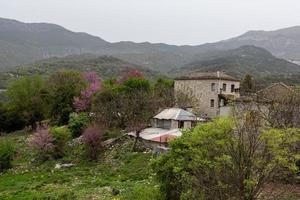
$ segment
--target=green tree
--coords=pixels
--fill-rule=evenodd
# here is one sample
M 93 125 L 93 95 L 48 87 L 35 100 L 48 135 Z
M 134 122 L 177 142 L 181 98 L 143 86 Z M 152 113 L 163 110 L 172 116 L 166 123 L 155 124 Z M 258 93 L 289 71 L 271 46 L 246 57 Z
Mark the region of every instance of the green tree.
M 154 87 L 155 95 L 159 100 L 159 106 L 162 108 L 168 107 L 172 107 L 175 105 L 174 88 L 174 81 L 172 80 L 160 78 L 155 82 Z
M 36 122 L 41 121 L 44 117 L 45 109 L 45 105 L 42 99 L 42 94 L 44 83 L 40 76 L 33 76 L 29 77 L 24 77 L 17 80 L 11 83 L 8 87 L 7 93 L 6 93 L 9 98 L 8 106 L 10 111 L 15 113 L 19 113 L 24 120 L 26 125 L 30 125 L 34 130 L 36 127 Z
M 86 83 L 80 73 L 75 71 L 60 71 L 55 73 L 49 77 L 46 83 L 46 92 L 47 90 L 46 99 L 47 103 L 49 107 L 50 116 L 55 123 L 59 125 L 66 124 L 68 123 L 70 113 L 74 112 L 73 103 L 74 97 L 79 96 L 82 89 L 86 88 Z
M 3 132 L 11 132 L 16 130 L 20 130 L 24 128 L 26 124 L 26 123 L 23 117 L 20 113 L 15 110 L 10 109 L 7 105 L 3 104 L 0 104 L 0 133 Z
M 71 133 L 67 126 L 63 126 L 59 127 L 55 126 L 56 127 L 51 127 L 49 131 L 53 138 L 54 152 L 54 158 L 60 158 L 64 156 L 66 152 L 67 143 L 71 138 Z
M 170 152 L 157 158 L 153 164 L 154 169 L 161 184 L 162 193 L 165 194 L 165 199 L 209 199 L 213 200 L 218 199 L 228 199 L 251 200 L 257 199 L 266 184 L 274 181 L 274 177 L 280 175 L 282 167 L 295 172 L 297 170 L 295 162 L 299 154 L 293 151 L 293 147 L 299 140 L 299 130 L 294 129 L 280 130 L 275 129 L 267 130 L 262 130 L 257 126 L 256 122 L 250 121 L 238 125 L 233 119 L 218 119 L 213 122 L 198 126 L 194 130 L 185 132 L 182 137 L 172 142 Z
M 121 85 L 113 85 L 110 87 L 106 86 L 104 90 L 97 94 L 93 102 L 92 110 L 96 115 L 97 120 L 99 121 L 108 128 L 120 128 L 129 130 L 133 131 L 144 127 L 149 121 L 149 120 L 156 111 L 157 107 L 156 98 L 154 98 L 154 94 L 149 81 L 142 78 L 135 78 L 130 78 L 122 83 Z
M 251 93 L 255 92 L 255 86 L 253 78 L 250 74 L 246 74 L 244 78 L 241 83 L 241 93 L 244 94 Z
M 79 137 L 82 133 L 85 128 L 86 128 L 89 123 L 91 123 L 91 118 L 87 113 L 81 112 L 83 113 L 71 113 L 69 117 L 69 119 L 68 126 L 71 132 L 73 138 Z

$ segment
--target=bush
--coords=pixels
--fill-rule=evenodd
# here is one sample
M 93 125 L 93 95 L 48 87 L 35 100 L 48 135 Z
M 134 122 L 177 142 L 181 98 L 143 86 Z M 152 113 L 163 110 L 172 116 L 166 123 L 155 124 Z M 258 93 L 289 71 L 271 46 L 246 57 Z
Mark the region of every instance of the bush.
M 99 128 L 95 126 L 91 126 L 86 129 L 83 134 L 83 139 L 85 146 L 86 153 L 88 157 L 92 160 L 97 160 L 99 153 L 102 148 L 102 143 L 101 145 L 102 139 L 102 134 Z
M 281 169 L 284 168 L 296 174 L 297 169 L 295 163 L 298 156 L 292 149 L 299 140 L 299 130 L 295 129 L 264 129 L 252 122 L 247 122 L 221 118 L 213 121 L 196 127 L 192 131 L 187 131 L 179 138 L 170 143 L 170 151 L 157 158 L 153 164 L 157 177 L 161 184 L 160 190 L 166 199 L 255 199 L 264 188 L 266 186 L 274 181 L 273 177 L 282 175 Z
M 50 129 L 50 133 L 52 136 L 54 140 L 53 142 L 54 146 L 54 157 L 57 158 L 63 157 L 65 154 L 66 145 L 67 141 L 71 138 L 71 133 L 69 129 L 65 126 L 60 126 L 62 127 L 53 127 Z
M 43 127 L 38 127 L 37 132 L 29 139 L 28 146 L 35 156 L 42 161 L 45 161 L 52 158 L 54 150 L 54 140 L 53 136 L 49 133 L 49 130 L 47 126 Z
M 81 113 L 79 114 L 75 113 L 71 113 L 69 119 L 68 126 L 71 132 L 73 138 L 80 136 L 82 132 L 86 127 L 89 122 L 90 122 L 90 118 L 87 113 Z
M 4 172 L 3 171 L 10 168 L 11 167 L 11 163 L 14 153 L 15 149 L 12 143 L 5 140 L 0 142 L 0 172 Z
M 5 103 L 5 105 L 0 103 L 0 132 L 12 132 L 18 130 L 22 130 L 25 126 L 26 124 L 20 113 L 13 109 L 8 107 Z
M 121 136 L 122 136 L 122 130 L 116 128 L 112 128 L 112 129 L 105 130 L 104 134 L 103 135 L 103 141 L 113 138 L 117 138 Z

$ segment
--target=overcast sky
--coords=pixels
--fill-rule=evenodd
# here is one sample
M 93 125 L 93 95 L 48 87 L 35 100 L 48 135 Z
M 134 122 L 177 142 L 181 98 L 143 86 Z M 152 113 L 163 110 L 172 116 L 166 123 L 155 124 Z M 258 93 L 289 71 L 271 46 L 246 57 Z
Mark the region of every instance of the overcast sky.
M 171 44 L 199 44 L 221 40 L 242 34 L 248 30 L 272 30 L 292 26 L 300 25 L 300 0 L 0 0 L 0 17 L 15 19 L 26 22 L 47 22 L 61 25 L 73 31 L 84 32 L 99 36 L 104 39 L 111 42 L 121 41 L 150 42 L 161 42 Z

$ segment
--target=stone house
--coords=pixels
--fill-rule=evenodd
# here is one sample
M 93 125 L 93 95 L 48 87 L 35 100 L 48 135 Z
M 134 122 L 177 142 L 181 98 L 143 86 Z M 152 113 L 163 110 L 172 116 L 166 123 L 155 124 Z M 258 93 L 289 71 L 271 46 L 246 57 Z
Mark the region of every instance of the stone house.
M 205 117 L 213 118 L 219 116 L 224 116 L 230 114 L 231 108 L 228 103 L 240 97 L 240 80 L 228 75 L 223 72 L 194 72 L 196 73 L 189 74 L 179 77 L 175 79 L 175 94 L 180 92 L 193 97 L 196 101 L 191 109 L 195 112 Z
M 273 101 L 280 102 L 284 101 L 288 98 L 295 92 L 297 91 L 293 86 L 289 86 L 281 82 L 277 82 L 279 83 L 275 83 L 261 90 L 256 93 L 258 100 L 263 101 Z

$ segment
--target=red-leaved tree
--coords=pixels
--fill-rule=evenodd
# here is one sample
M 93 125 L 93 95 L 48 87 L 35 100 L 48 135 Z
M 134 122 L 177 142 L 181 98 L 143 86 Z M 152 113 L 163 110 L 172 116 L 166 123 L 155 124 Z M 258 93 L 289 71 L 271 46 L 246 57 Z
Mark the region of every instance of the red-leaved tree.
M 87 156 L 92 160 L 97 160 L 99 153 L 103 146 L 102 145 L 102 133 L 99 127 L 98 127 L 94 125 L 89 127 L 84 131 L 83 136 L 83 141 L 84 143 Z

